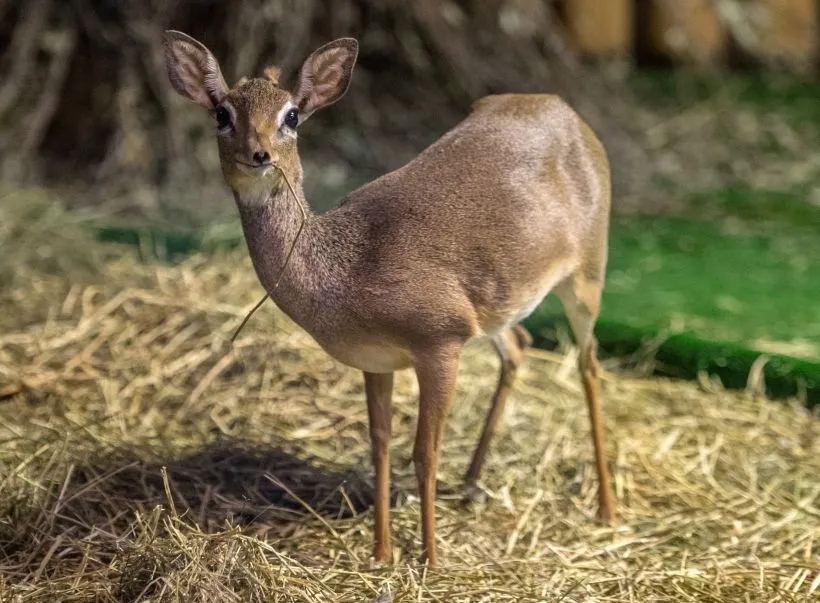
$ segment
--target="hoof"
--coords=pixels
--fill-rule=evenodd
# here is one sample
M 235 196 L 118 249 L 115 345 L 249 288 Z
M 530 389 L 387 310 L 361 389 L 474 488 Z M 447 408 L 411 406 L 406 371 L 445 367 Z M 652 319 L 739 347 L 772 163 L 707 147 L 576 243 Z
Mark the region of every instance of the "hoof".
M 524 350 L 532 346 L 533 340 L 532 336 L 526 329 L 523 325 L 518 324 L 513 327 L 513 332 L 516 337 L 517 342 L 520 349 Z
M 380 554 L 376 553 L 370 558 L 369 567 L 372 570 L 391 566 L 393 563 L 392 552 Z
M 419 564 L 423 566 L 426 565 L 429 570 L 433 570 L 437 569 L 438 564 L 436 554 L 431 555 L 427 553 L 423 553 L 419 558 Z
M 614 524 L 617 514 L 614 505 L 607 505 L 605 506 L 601 506 L 599 507 L 597 515 L 599 522 L 606 524 Z
M 485 504 L 489 497 L 487 492 L 474 483 L 466 483 L 462 495 L 462 501 L 465 505 L 474 504 Z

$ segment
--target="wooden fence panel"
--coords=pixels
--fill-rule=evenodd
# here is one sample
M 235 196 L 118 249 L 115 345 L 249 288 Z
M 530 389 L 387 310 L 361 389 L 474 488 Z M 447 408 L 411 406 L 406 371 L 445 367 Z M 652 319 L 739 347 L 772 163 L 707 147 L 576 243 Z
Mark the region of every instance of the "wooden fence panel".
M 646 7 L 646 43 L 651 53 L 665 56 L 676 62 L 691 63 L 702 65 L 718 63 L 725 57 L 728 46 L 728 37 L 726 28 L 720 17 L 714 0 L 652 0 Z
M 636 51 L 658 57 L 667 57 L 674 63 L 694 63 L 702 66 L 724 64 L 733 44 L 746 56 L 766 62 L 775 62 L 791 68 L 808 68 L 818 65 L 820 50 L 820 0 L 561 0 L 558 5 L 565 20 L 569 44 L 585 56 L 608 58 L 631 58 Z
M 629 57 L 633 50 L 634 12 L 634 0 L 566 0 L 564 7 L 565 18 L 572 42 L 582 54 L 606 57 Z

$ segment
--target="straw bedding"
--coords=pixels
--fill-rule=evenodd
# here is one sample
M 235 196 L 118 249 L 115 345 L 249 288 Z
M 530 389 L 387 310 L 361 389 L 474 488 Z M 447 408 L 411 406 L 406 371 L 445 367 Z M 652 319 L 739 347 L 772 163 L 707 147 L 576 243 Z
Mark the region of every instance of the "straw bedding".
M 120 248 L 98 245 L 71 229 L 72 215 L 8 203 L 0 212 L 0 487 L 0 601 L 245 601 L 768 601 L 810 601 L 820 597 L 820 422 L 796 403 L 769 401 L 723 390 L 716 384 L 645 380 L 608 373 L 605 384 L 606 428 L 621 517 L 612 528 L 594 522 L 596 485 L 586 412 L 570 349 L 559 355 L 533 351 L 508 407 L 482 479 L 487 500 L 463 504 L 459 487 L 495 383 L 497 362 L 486 343 L 471 344 L 465 353 L 458 393 L 445 436 L 438 509 L 441 568 L 432 572 L 419 565 L 419 514 L 411 458 L 416 386 L 411 373 L 400 374 L 396 382 L 393 450 L 395 566 L 372 568 L 369 557 L 372 536 L 369 443 L 360 374 L 331 360 L 269 303 L 254 317 L 232 347 L 228 337 L 261 292 L 244 254 L 191 258 L 176 266 L 143 263 Z

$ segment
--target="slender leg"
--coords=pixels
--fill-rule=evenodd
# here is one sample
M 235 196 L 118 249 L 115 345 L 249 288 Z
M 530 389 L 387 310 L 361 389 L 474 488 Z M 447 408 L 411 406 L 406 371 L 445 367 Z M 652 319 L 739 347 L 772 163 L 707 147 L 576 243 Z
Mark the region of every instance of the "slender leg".
M 522 325 L 516 325 L 510 329 L 502 332 L 495 336 L 492 341 L 500 359 L 501 367 L 499 379 L 481 435 L 470 465 L 465 477 L 465 484 L 469 493 L 474 487 L 478 479 L 486 457 L 490 444 L 498 423 L 503 414 L 505 404 L 513 385 L 518 367 L 524 362 L 524 350 L 532 344 L 531 336 Z
M 418 380 L 420 393 L 417 432 L 413 455 L 421 501 L 423 550 L 422 561 L 426 560 L 431 568 L 436 566 L 437 560 L 435 538 L 435 510 L 436 480 L 440 447 L 447 413 L 451 404 L 455 387 L 462 344 L 462 341 L 420 351 L 415 354 L 415 368 Z
M 369 419 L 373 463 L 375 471 L 374 506 L 375 512 L 375 531 L 374 558 L 377 563 L 392 563 L 392 550 L 389 514 L 390 508 L 390 463 L 389 448 L 392 432 L 392 412 L 391 403 L 393 383 L 393 373 L 377 374 L 364 372 L 364 377 Z
M 599 366 L 597 359 L 597 341 L 593 332 L 600 306 L 602 283 L 584 276 L 577 272 L 572 278 L 557 288 L 556 293 L 561 300 L 575 336 L 579 351 L 578 365 L 589 411 L 596 465 L 599 481 L 599 518 L 607 523 L 615 517 L 616 505 L 606 460 L 601 412 Z

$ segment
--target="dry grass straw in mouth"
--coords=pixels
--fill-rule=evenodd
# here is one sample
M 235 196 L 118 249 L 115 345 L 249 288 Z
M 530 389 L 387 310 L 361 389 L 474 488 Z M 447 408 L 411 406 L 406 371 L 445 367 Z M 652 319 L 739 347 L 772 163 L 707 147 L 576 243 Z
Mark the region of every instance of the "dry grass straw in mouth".
M 293 241 L 290 246 L 279 275 L 275 281 L 273 288 L 275 291 L 279 286 L 287 268 L 290 260 L 308 219 L 308 215 L 303 205 L 295 191 L 286 173 L 277 163 L 273 165 L 278 171 L 286 184 L 290 197 L 287 201 L 295 202 L 301 214 L 301 220 Z M 266 292 L 255 305 L 249 310 L 232 335 L 230 341 L 233 343 L 252 316 L 264 303 L 270 297 Z
M 391 512 L 398 560 L 394 567 L 370 568 L 372 516 L 367 415 L 359 373 L 334 362 L 268 303 L 231 347 L 228 338 L 261 292 L 247 258 L 241 253 L 212 257 L 195 256 L 176 266 L 141 264 L 119 247 L 103 247 L 67 231 L 45 214 L 13 225 L 12 211 L 2 207 L 2 248 L 17 250 L 0 256 L 4 278 L 0 299 L 0 601 L 168 602 L 173 601 L 448 601 L 812 601 L 820 592 L 820 422 L 796 403 L 773 402 L 690 383 L 608 376 L 604 387 L 608 446 L 621 513 L 620 523 L 610 528 L 595 523 L 596 484 L 586 411 L 571 356 L 533 351 L 510 402 L 482 479 L 487 501 L 464 506 L 460 499 L 461 476 L 473 450 L 496 378 L 496 360 L 485 343 L 469 345 L 444 443 L 437 508 L 442 568 L 433 572 L 419 566 L 419 512 L 411 454 L 416 412 L 416 384 L 410 372 L 396 380 L 393 455 L 395 505 Z M 37 230 L 40 252 L 22 253 Z

